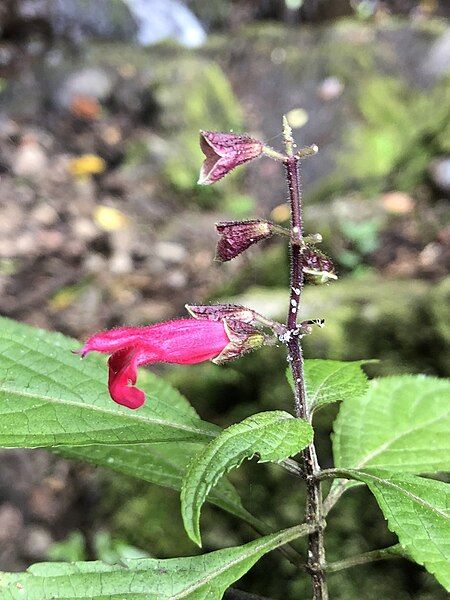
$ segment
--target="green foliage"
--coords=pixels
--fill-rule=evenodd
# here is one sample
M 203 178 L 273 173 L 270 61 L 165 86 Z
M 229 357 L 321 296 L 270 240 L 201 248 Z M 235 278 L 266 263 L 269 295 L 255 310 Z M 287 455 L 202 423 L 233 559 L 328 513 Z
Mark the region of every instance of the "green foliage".
M 279 462 L 303 449 L 314 438 L 310 424 L 282 411 L 259 413 L 222 431 L 216 426 L 203 422 L 184 397 L 153 373 L 141 372 L 140 382 L 148 397 L 147 403 L 137 414 L 114 404 L 107 394 L 105 362 L 101 357 L 90 356 L 83 363 L 69 352 L 78 346 L 77 341 L 1 318 L 0 343 L 0 445 L 7 447 L 46 447 L 59 454 L 108 467 L 158 485 L 181 491 L 183 522 L 190 538 L 200 544 L 199 517 L 206 498 L 256 527 L 262 524 L 244 509 L 235 488 L 221 476 L 256 454 L 260 461 Z M 333 443 L 337 476 L 365 483 L 375 496 L 392 531 L 396 533 L 405 554 L 426 567 L 446 588 L 450 590 L 450 523 L 448 486 L 441 482 L 418 477 L 413 474 L 450 470 L 450 381 L 424 376 L 390 377 L 369 382 L 361 367 L 365 361 L 348 362 L 311 360 L 305 362 L 306 387 L 311 411 L 333 402 L 341 402 Z M 197 598 L 221 598 L 226 588 L 239 578 L 265 553 L 305 533 L 305 527 L 299 526 L 244 545 L 195 557 L 163 560 L 126 558 L 134 548 L 112 545 L 108 537 L 98 549 L 99 557 L 119 561 L 118 567 L 99 562 L 35 565 L 25 574 L 0 574 L 0 598 L 26 597 L 30 600 L 99 598 Z M 66 549 L 71 557 L 80 558 L 84 549 L 75 538 Z
M 259 457 L 259 462 L 280 461 L 299 452 L 311 442 L 313 437 L 312 427 L 305 421 L 295 418 L 283 411 L 272 411 L 256 414 L 226 429 L 197 456 L 191 462 L 183 483 L 181 497 L 183 519 L 187 533 L 194 542 L 201 546 L 199 522 L 201 508 L 209 491 L 224 473 L 239 466 L 244 459 L 253 457 L 256 453 Z
M 342 402 L 348 398 L 352 398 L 356 401 L 366 392 L 369 383 L 367 377 L 361 367 L 371 361 L 359 361 L 345 362 L 332 360 L 312 359 L 308 359 L 304 361 L 305 383 L 308 404 L 311 411 L 333 402 Z M 293 382 L 292 373 L 289 368 L 286 373 L 291 388 L 293 388 Z
M 50 333 L 2 318 L 0 322 L 0 447 L 45 447 L 61 445 L 112 444 L 119 442 L 123 444 L 176 441 L 203 441 L 212 439 L 218 431 L 216 427 L 200 420 L 178 393 L 173 391 L 163 381 L 159 385 L 165 391 L 157 398 L 152 387 L 156 378 L 150 378 L 148 388 L 144 381 L 143 389 L 148 393 L 147 404 L 138 412 L 133 412 L 112 402 L 108 394 L 106 384 L 106 370 L 102 359 L 94 356 L 82 361 L 70 353 L 80 345 L 76 341 L 58 334 Z
M 345 240 L 350 244 L 352 249 L 339 252 L 338 258 L 340 263 L 345 267 L 354 269 L 362 262 L 364 256 L 373 252 L 379 247 L 379 234 L 384 220 L 378 217 L 370 218 L 362 221 L 352 221 L 348 218 L 340 220 L 339 227 Z
M 183 599 L 194 600 L 220 600 L 226 588 L 248 571 L 261 556 L 307 533 L 308 529 L 304 526 L 297 526 L 265 537 L 241 546 L 216 551 L 200 556 L 164 560 L 150 559 L 124 559 L 120 565 L 110 565 L 94 561 L 69 564 L 63 563 L 43 563 L 34 565 L 25 573 L 0 573 L 0 597 L 4 600 L 26 599 L 31 600 L 121 600 L 170 600 Z
M 149 557 L 148 553 L 141 549 L 130 545 L 120 539 L 113 538 L 109 532 L 105 531 L 98 531 L 93 535 L 92 544 L 94 553 L 96 558 L 109 564 L 117 563 L 125 559 L 129 559 Z M 73 531 L 64 541 L 53 543 L 48 552 L 48 559 L 54 562 L 78 562 L 86 560 L 86 548 L 85 539 L 82 533 L 78 531 Z
M 389 469 L 396 472 L 422 473 L 450 470 L 450 381 L 424 376 L 396 376 L 372 381 L 366 395 L 357 399 L 350 395 L 342 405 L 334 426 L 333 450 L 336 467 Z
M 181 490 L 182 482 L 190 460 L 204 448 L 203 444 L 163 442 L 156 444 L 136 444 L 108 446 L 104 445 L 93 445 L 82 447 L 59 447 L 54 451 L 68 458 L 73 458 L 109 468 L 114 470 L 160 486 L 176 490 Z M 226 479 L 220 481 L 208 496 L 208 500 L 223 509 L 245 520 L 251 519 L 250 515 L 242 506 L 241 501 L 235 489 Z
M 62 541 L 53 543 L 47 553 L 47 559 L 53 561 L 76 562 L 85 560 L 86 556 L 85 538 L 81 532 L 77 531 L 73 531 Z
M 423 92 L 416 90 L 411 94 L 410 86 L 397 79 L 377 76 L 361 83 L 358 104 L 364 122 L 352 130 L 348 140 L 350 152 L 342 155 L 339 173 L 350 173 L 352 178 L 357 181 L 359 189 L 362 185 L 366 194 L 375 193 L 385 188 L 409 190 L 426 178 L 426 171 L 431 159 L 435 156 L 449 152 L 450 126 L 448 103 L 450 80 L 438 84 L 432 91 L 428 90 Z
M 390 529 L 397 534 L 401 545 L 410 557 L 430 571 L 446 589 L 450 592 L 450 486 L 442 482 L 405 474 L 396 474 L 380 470 L 370 470 L 370 472 L 349 471 L 349 476 L 366 483 L 374 495 L 388 523 Z

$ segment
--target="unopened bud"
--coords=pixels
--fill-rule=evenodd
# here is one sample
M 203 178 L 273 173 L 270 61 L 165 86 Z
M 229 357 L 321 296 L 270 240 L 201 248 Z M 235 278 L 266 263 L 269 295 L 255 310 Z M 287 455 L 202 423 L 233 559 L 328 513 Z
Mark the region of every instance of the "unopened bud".
M 237 256 L 254 244 L 264 239 L 271 237 L 274 233 L 274 225 L 268 221 L 262 220 L 248 220 L 244 221 L 237 221 L 223 222 L 216 224 L 216 229 L 221 236 L 217 245 L 216 260 L 223 262 L 229 261 Z
M 315 248 L 307 245 L 302 251 L 301 257 L 302 265 L 302 269 L 307 283 L 318 284 L 322 284 L 332 280 L 336 280 L 337 276 L 334 271 L 334 266 L 331 260 L 324 254 Z
M 263 143 L 246 135 L 241 135 L 233 133 L 226 133 L 206 131 L 200 131 L 200 143 L 202 151 L 205 155 L 205 159 L 200 172 L 198 183 L 202 185 L 207 185 L 212 184 L 218 181 L 233 169 L 242 164 L 260 156 L 263 151 Z
M 254 311 L 241 305 L 235 304 L 196 305 L 190 305 L 186 304 L 185 306 L 190 315 L 196 319 L 203 320 L 208 320 L 219 321 L 223 319 L 231 319 L 250 324 L 258 320 L 259 315 Z
M 324 240 L 323 239 L 322 235 L 320 233 L 316 233 L 314 234 L 310 234 L 304 237 L 303 240 L 306 244 L 315 244 L 320 243 Z

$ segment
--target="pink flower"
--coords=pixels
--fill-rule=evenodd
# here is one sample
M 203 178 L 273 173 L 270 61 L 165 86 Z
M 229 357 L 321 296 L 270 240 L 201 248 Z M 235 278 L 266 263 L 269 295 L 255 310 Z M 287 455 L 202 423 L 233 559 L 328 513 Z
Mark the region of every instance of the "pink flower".
M 209 360 L 220 363 L 233 358 L 250 348 L 263 343 L 263 335 L 247 324 L 225 319 L 219 321 L 190 318 L 170 321 L 144 327 L 124 327 L 98 333 L 89 338 L 84 347 L 76 352 L 83 357 L 92 351 L 110 354 L 108 387 L 111 398 L 117 403 L 132 409 L 139 408 L 145 401 L 145 395 L 143 391 L 135 387 L 138 366 L 159 362 L 182 364 L 194 364 Z
M 254 139 L 247 135 L 240 135 L 232 133 L 225 133 L 206 131 L 200 131 L 200 142 L 201 148 L 206 157 L 201 169 L 198 183 L 204 185 L 215 183 L 236 167 L 261 155 L 263 151 L 263 145 L 261 141 Z

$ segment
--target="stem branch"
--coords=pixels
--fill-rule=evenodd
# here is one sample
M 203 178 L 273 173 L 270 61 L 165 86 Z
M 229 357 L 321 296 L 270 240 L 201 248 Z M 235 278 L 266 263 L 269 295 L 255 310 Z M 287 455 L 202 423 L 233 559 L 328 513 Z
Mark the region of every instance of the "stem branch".
M 395 550 L 399 547 L 394 545 L 388 548 L 371 551 L 339 561 L 327 564 L 325 567 L 327 572 L 332 573 L 347 569 L 351 567 L 383 560 L 387 560 L 401 558 L 401 555 Z
M 289 310 L 287 318 L 287 332 L 294 332 L 297 328 L 297 317 L 303 284 L 303 276 L 301 256 L 302 250 L 302 220 L 300 187 L 298 163 L 299 157 L 294 155 L 294 142 L 291 129 L 285 117 L 283 123 L 283 130 L 287 155 L 284 161 L 291 209 L 291 235 L 290 239 L 291 263 Z M 305 519 L 307 524 L 316 525 L 317 529 L 309 534 L 307 567 L 312 579 L 313 600 L 328 600 L 328 594 L 324 570 L 325 558 L 323 528 L 322 497 L 320 480 L 315 476 L 320 472 L 314 442 L 302 452 L 304 464 L 304 474 L 306 481 L 306 490 L 307 494 Z M 302 348 L 297 335 L 287 336 L 288 358 L 293 376 L 295 395 L 295 411 L 297 417 L 311 421 L 306 399 Z

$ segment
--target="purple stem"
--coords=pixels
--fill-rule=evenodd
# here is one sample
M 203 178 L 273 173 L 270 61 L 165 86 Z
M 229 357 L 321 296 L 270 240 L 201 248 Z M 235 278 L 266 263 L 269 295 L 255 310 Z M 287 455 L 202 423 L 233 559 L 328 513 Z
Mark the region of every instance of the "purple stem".
M 287 318 L 287 328 L 291 335 L 287 338 L 288 356 L 293 376 L 295 395 L 295 411 L 297 417 L 311 421 L 306 399 L 303 358 L 302 350 L 297 331 L 297 317 L 303 284 L 303 275 L 301 259 L 302 224 L 301 197 L 298 162 L 298 157 L 289 154 L 284 160 L 291 208 L 291 266 L 289 311 Z M 306 482 L 306 489 L 307 493 L 305 518 L 307 523 L 313 523 L 319 526 L 317 530 L 310 534 L 308 540 L 308 554 L 307 567 L 311 575 L 313 592 L 313 600 L 328 600 L 328 595 L 323 566 L 325 562 L 324 542 L 322 522 L 322 497 L 320 481 L 315 476 L 320 470 L 314 445 L 313 443 L 302 452 Z

